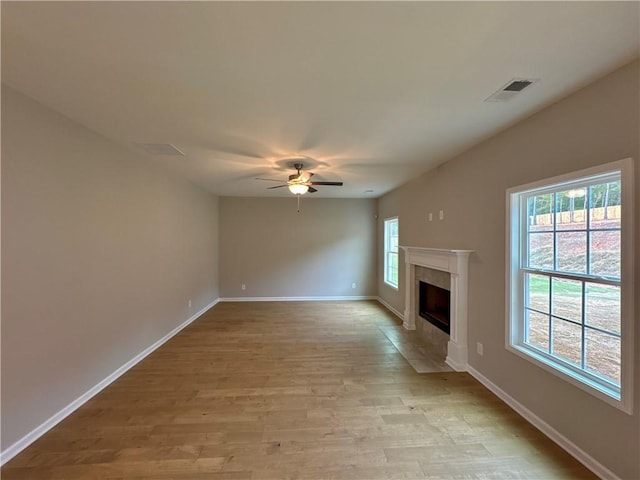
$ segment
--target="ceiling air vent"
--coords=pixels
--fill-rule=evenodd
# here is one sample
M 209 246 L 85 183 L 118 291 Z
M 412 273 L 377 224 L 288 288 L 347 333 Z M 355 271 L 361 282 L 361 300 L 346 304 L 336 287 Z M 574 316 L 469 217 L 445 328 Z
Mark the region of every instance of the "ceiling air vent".
M 167 155 L 184 156 L 185 154 L 172 144 L 141 143 L 135 143 L 134 145 L 148 153 L 152 155 Z
M 488 102 L 498 102 L 507 101 L 535 83 L 538 79 L 532 79 L 514 78 L 509 82 L 498 90 L 485 100 Z

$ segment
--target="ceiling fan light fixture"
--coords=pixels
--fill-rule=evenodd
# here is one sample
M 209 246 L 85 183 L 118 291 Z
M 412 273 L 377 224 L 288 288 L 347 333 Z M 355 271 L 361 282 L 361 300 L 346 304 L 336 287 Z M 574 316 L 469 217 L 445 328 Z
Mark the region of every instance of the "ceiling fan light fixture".
M 308 185 L 300 184 L 293 184 L 288 186 L 289 189 L 291 193 L 298 195 L 304 194 L 309 190 L 309 186 Z

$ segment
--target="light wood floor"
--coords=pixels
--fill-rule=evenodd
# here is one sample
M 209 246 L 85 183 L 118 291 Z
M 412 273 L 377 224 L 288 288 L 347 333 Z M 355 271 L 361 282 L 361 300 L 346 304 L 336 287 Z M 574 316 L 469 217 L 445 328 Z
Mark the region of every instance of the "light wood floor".
M 221 303 L 74 413 L 1 469 L 2 479 L 208 479 L 515 479 L 595 478 L 590 472 L 522 419 L 466 373 L 416 373 L 382 330 L 399 325 L 398 320 L 375 302 L 284 302 L 280 303 Z

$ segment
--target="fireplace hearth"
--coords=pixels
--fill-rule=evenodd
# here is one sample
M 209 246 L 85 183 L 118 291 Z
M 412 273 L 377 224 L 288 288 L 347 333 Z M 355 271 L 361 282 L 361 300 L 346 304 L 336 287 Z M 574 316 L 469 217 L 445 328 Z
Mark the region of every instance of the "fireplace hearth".
M 424 319 L 446 333 L 450 335 L 450 291 L 420 280 L 419 285 L 419 315 Z

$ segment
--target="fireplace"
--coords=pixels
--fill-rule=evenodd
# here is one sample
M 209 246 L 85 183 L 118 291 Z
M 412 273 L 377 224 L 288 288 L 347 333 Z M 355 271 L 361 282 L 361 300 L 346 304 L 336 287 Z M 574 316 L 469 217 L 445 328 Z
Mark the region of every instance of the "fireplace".
M 419 315 L 426 320 L 441 330 L 448 334 L 450 333 L 450 291 L 420 280 L 419 285 Z
M 416 272 L 417 266 L 449 273 L 450 277 L 446 284 L 439 284 L 450 288 L 450 332 L 448 336 L 446 363 L 457 371 L 466 371 L 468 367 L 467 362 L 467 300 L 468 278 L 468 260 L 472 250 L 453 250 L 418 247 L 400 246 L 405 254 L 405 309 L 403 317 L 403 326 L 409 330 L 416 330 L 416 319 L 422 318 L 418 315 L 419 303 L 419 284 L 416 280 Z M 432 331 L 447 335 L 434 327 Z M 422 322 L 424 326 L 432 327 L 430 323 Z M 431 283 L 427 277 L 419 280 L 426 280 Z

